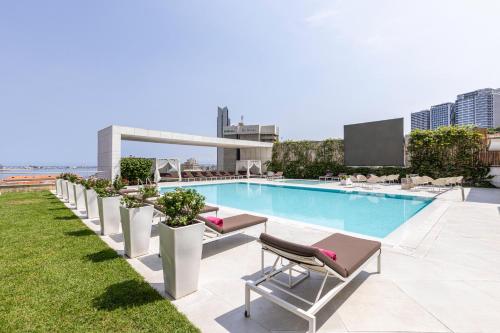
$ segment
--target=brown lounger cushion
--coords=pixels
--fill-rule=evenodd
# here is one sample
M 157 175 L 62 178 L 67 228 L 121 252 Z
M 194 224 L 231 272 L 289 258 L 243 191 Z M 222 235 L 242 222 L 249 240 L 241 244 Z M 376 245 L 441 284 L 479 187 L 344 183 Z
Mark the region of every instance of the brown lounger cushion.
M 202 213 L 217 212 L 219 209 L 220 208 L 212 206 L 206 205 L 205 205 L 201 212 Z
M 230 216 L 232 217 L 223 218 L 223 223 L 222 227 L 216 225 L 202 216 L 197 217 L 204 222 L 207 226 L 216 231 L 222 234 L 233 232 L 239 230 L 262 223 L 267 222 L 267 218 L 248 214 L 239 214 L 241 215 Z
M 260 237 L 262 243 L 296 255 L 307 257 L 315 257 L 343 277 L 347 277 L 360 267 L 364 262 L 381 248 L 381 243 L 377 241 L 368 240 L 337 233 L 334 234 L 310 246 L 293 243 L 277 238 L 264 233 Z M 323 254 L 318 248 L 334 251 L 336 254 L 336 259 L 335 261 Z

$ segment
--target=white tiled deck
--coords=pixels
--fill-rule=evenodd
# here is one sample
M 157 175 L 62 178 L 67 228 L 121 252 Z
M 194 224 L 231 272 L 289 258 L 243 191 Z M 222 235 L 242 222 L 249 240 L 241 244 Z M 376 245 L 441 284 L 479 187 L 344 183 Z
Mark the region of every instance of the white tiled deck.
M 318 332 L 500 332 L 500 189 L 465 189 L 466 201 L 461 203 L 459 190 L 455 189 L 441 195 L 426 208 L 383 240 L 382 274 L 375 274 L 375 263 L 361 274 L 318 314 Z M 263 228 L 257 226 L 247 232 L 204 245 L 198 292 L 173 302 L 194 323 L 204 332 L 260 332 L 293 331 L 304 332 L 307 328 L 305 321 L 256 296 L 252 301 L 252 317 L 247 319 L 243 314 L 245 280 L 259 278 L 260 260 L 260 246 L 255 240 Z M 330 234 L 332 230 L 271 217 L 267 232 L 274 235 L 306 244 L 316 241 Z M 156 226 L 153 225 L 151 254 L 140 258 L 126 260 L 156 289 L 165 296 L 161 261 L 158 255 L 158 237 Z M 314 276 L 297 287 L 301 295 L 312 296 L 319 284 L 318 276 Z M 119 253 L 123 253 L 122 234 L 100 237 Z M 384 186 L 373 191 L 389 193 L 431 195 L 436 193 L 400 191 L 397 186 Z M 99 221 L 83 219 L 84 223 L 94 231 L 99 232 Z M 221 208 L 220 217 L 232 215 L 239 211 Z M 330 184 L 323 187 L 336 187 Z

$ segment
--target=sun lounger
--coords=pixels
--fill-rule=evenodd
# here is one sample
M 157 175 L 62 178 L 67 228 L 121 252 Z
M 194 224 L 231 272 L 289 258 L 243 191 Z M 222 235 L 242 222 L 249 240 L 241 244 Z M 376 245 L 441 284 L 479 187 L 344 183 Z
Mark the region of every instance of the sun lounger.
M 195 178 L 190 172 L 184 171 L 186 172 L 182 172 L 181 175 L 183 181 L 188 181 L 188 182 L 192 180 L 194 181 L 196 180 L 196 176 Z
M 217 178 L 217 177 L 212 175 L 210 172 L 206 171 L 204 172 L 199 172 L 208 180 L 216 180 Z
M 319 178 L 320 182 L 322 180 L 324 181 L 333 180 L 333 173 L 329 172 L 327 172 L 324 176 L 320 176 Z
M 268 173 L 268 175 L 266 177 L 267 180 L 271 180 L 282 179 L 284 178 L 283 173 L 282 171 L 279 171 L 275 173 L 272 172 Z
M 386 182 L 389 183 L 396 183 L 398 182 L 400 177 L 399 174 L 394 174 L 392 175 L 388 175 L 386 178 Z
M 224 235 L 237 232 L 250 227 L 253 226 L 264 223 L 265 230 L 267 230 L 267 218 L 248 214 L 239 214 L 241 215 L 230 216 L 232 217 L 223 218 L 222 226 L 217 225 L 202 215 L 197 217 L 201 221 L 205 222 L 206 226 L 212 230 L 219 235 Z
M 200 180 L 209 180 L 209 178 L 205 176 L 202 172 L 196 171 L 191 171 L 192 175 Z
M 380 274 L 381 267 L 381 242 L 367 240 L 337 233 L 309 246 L 290 242 L 265 234 L 261 234 L 260 239 L 262 246 L 262 269 L 264 276 L 255 282 L 247 281 L 245 287 L 245 316 L 250 317 L 250 293 L 252 290 L 264 298 L 308 321 L 309 327 L 308 332 L 316 333 L 316 313 L 319 311 L 359 274 L 373 259 L 378 258 L 377 270 Z M 318 292 L 312 301 L 292 293 L 291 289 L 310 276 L 310 271 L 314 271 L 324 275 Z M 268 288 L 263 286 L 264 283 L 272 284 L 275 288 L 309 306 L 308 309 L 303 309 L 279 297 Z M 272 253 L 277 256 L 270 271 L 264 273 L 264 252 Z M 323 290 L 328 277 L 335 277 L 341 282 L 323 295 Z M 276 279 L 278 274 L 288 274 L 288 283 Z M 332 251 L 337 255 L 335 260 L 324 254 L 324 250 Z M 292 271 L 299 274 L 297 277 L 292 277 Z M 284 264 L 282 259 L 286 259 L 289 263 Z
M 363 175 L 359 174 L 355 176 L 357 177 L 356 178 L 357 182 L 361 183 L 365 183 L 367 182 L 367 178 Z

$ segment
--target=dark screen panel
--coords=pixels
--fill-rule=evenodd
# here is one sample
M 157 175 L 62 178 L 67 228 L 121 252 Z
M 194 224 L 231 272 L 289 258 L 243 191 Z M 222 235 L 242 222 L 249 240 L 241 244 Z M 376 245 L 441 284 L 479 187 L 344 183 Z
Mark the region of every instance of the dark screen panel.
M 404 118 L 394 119 L 348 125 L 344 125 L 344 152 L 345 164 L 349 166 L 404 166 Z

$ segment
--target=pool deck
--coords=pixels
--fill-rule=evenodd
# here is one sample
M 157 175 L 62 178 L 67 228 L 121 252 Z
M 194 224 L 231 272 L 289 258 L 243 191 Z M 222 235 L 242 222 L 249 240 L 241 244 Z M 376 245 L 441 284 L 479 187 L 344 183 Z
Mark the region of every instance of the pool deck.
M 438 196 L 433 202 L 388 236 L 383 239 L 382 274 L 376 274 L 375 262 L 363 272 L 318 314 L 318 332 L 500 332 L 500 189 L 465 189 L 466 200 L 462 203 L 460 189 L 453 189 Z M 260 275 L 260 247 L 255 238 L 263 231 L 262 226 L 256 226 L 243 233 L 204 245 L 200 272 L 199 291 L 173 302 L 188 318 L 204 332 L 305 332 L 307 326 L 304 320 L 254 295 L 252 302 L 252 318 L 245 318 L 243 312 L 245 280 L 256 280 Z M 335 230 L 271 217 L 267 227 L 270 234 L 290 240 L 306 244 L 320 240 Z M 161 261 L 157 254 L 159 238 L 156 225 L 153 225 L 150 255 L 127 260 L 146 280 L 165 297 Z M 420 191 L 402 191 L 397 184 L 366 191 L 381 193 L 435 196 L 436 193 Z M 319 276 L 314 275 L 296 288 L 302 296 L 312 297 L 320 284 Z M 123 255 L 123 239 L 121 234 L 100 237 L 111 247 Z M 93 231 L 99 232 L 99 220 L 81 219 Z M 222 207 L 219 213 L 221 217 L 233 215 L 239 210 Z M 332 183 L 316 187 L 341 188 Z M 208 182 L 189 182 L 181 185 L 193 185 Z M 264 180 L 252 180 L 253 182 L 272 183 Z M 333 278 L 327 285 L 335 285 Z M 168 182 L 165 186 L 176 185 Z M 272 264 L 269 256 L 267 264 Z

